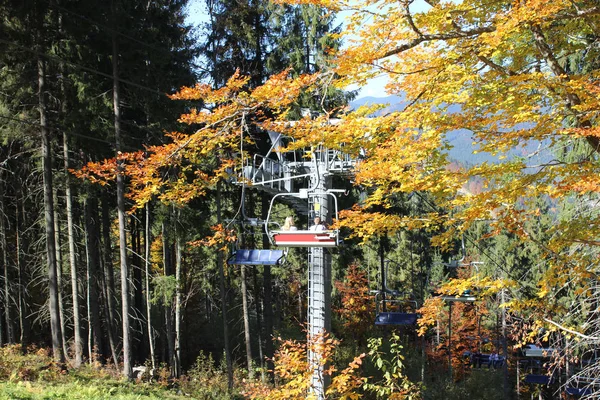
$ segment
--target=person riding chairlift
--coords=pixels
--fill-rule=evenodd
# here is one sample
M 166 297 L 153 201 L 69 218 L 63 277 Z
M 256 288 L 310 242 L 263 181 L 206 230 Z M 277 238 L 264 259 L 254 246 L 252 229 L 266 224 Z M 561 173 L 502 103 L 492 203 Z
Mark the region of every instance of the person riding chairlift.
M 314 218 L 314 225 L 313 225 L 308 229 L 311 231 L 323 231 L 327 230 L 326 226 L 321 222 L 321 218 L 317 216 L 317 217 Z
M 284 224 L 281 229 L 281 230 L 286 231 L 295 231 L 298 229 L 297 228 L 294 223 L 294 220 L 292 216 L 287 216 L 289 217 L 286 217 Z

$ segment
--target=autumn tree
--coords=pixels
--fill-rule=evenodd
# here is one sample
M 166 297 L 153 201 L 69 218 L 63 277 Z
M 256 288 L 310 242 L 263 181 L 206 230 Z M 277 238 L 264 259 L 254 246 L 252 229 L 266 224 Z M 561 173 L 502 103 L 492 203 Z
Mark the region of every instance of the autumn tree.
M 348 268 L 346 277 L 342 280 L 336 281 L 335 285 L 340 297 L 340 304 L 339 308 L 335 310 L 339 315 L 345 332 L 359 345 L 366 340 L 366 335 L 374 317 L 374 302 L 373 297 L 370 293 L 367 276 L 356 264 L 352 264 Z
M 586 60 L 597 58 L 594 34 L 600 12 L 595 2 L 539 1 L 482 3 L 476 0 L 459 2 L 352 2 L 326 0 L 297 2 L 351 12 L 345 35 L 351 42 L 334 56 L 331 71 L 299 76 L 289 73 L 272 75 L 262 86 L 251 85 L 248 78 L 236 74 L 217 89 L 202 84 L 181 89 L 173 98 L 206 101 L 211 110 L 192 110 L 180 120 L 199 128 L 192 133 L 169 133 L 169 144 L 148 148 L 149 156 L 143 159 L 140 154 L 122 154 L 118 158 L 127 161 L 133 197 L 140 205 L 158 193 L 162 199 L 195 197 L 239 168 L 239 145 L 248 124 L 281 132 L 296 139 L 291 149 L 302 149 L 321 144 L 361 158 L 353 177 L 355 184 L 369 189 L 365 201 L 342 213 L 338 226 L 347 227 L 360 240 L 386 232 L 428 230 L 436 235 L 431 243 L 443 249 L 481 221 L 489 221 L 488 238 L 507 233 L 523 243 L 539 240 L 540 259 L 544 259 L 546 271 L 535 284 L 534 299 L 521 297 L 523 283 L 518 276 L 490 277 L 451 280 L 447 293 L 456 295 L 474 285 L 512 291 L 511 301 L 504 301 L 512 312 L 529 312 L 536 328 L 543 327 L 595 339 L 595 325 L 573 320 L 568 327 L 557 322 L 569 312 L 561 295 L 566 292 L 594 298 L 595 286 L 589 283 L 597 268 L 596 250 L 600 216 L 593 209 L 558 220 L 542 235 L 535 231 L 541 197 L 556 201 L 575 198 L 594 203 L 598 190 L 598 168 L 593 156 L 570 160 L 526 158 L 505 158 L 510 149 L 521 148 L 529 141 L 555 146 L 584 141 L 593 154 L 600 143 L 596 119 L 599 106 L 596 69 L 566 67 L 575 54 Z M 373 117 L 380 107 L 367 107 L 341 115 L 341 120 L 332 125 L 327 113 L 315 119 L 302 119 L 291 125 L 285 122 L 299 97 L 305 93 L 325 93 L 318 88 L 329 85 L 344 88 L 383 74 L 388 78 L 387 93 L 401 95 L 407 103 L 401 110 Z M 478 164 L 449 169 L 449 134 L 458 131 L 474 144 L 475 152 L 489 152 L 503 162 Z M 436 205 L 417 214 L 395 213 L 392 206 L 397 196 L 425 193 Z M 165 180 L 162 173 L 166 168 L 183 165 L 179 181 Z M 96 175 L 112 176 L 115 160 L 96 167 Z M 198 167 L 208 154 L 219 158 L 211 170 Z M 478 180 L 484 189 L 476 193 L 464 190 L 472 178 Z M 505 284 L 512 277 L 517 286 Z
M 412 229 L 438 225 L 447 227 L 436 243 L 443 245 L 480 220 L 491 220 L 491 236 L 507 231 L 526 243 L 533 238 L 530 221 L 539 216 L 538 198 L 545 197 L 555 200 L 572 198 L 595 199 L 597 190 L 597 164 L 589 157 L 567 162 L 551 157 L 536 164 L 537 158 L 513 158 L 496 164 L 485 163 L 456 170 L 448 169 L 447 134 L 461 128 L 474 141 L 475 151 L 489 152 L 501 159 L 510 149 L 523 147 L 527 141 L 535 140 L 543 144 L 561 145 L 581 141 L 587 142 L 592 153 L 597 150 L 597 86 L 594 69 L 567 67 L 574 53 L 582 60 L 595 60 L 597 52 L 592 44 L 600 10 L 594 2 L 548 4 L 540 1 L 482 4 L 476 1 L 391 4 L 383 1 L 376 4 L 319 3 L 337 10 L 354 10 L 348 32 L 355 38 L 354 43 L 339 53 L 335 71 L 342 76 L 340 84 L 363 82 L 382 73 L 389 78 L 388 93 L 402 94 L 408 104 L 403 110 L 375 118 L 365 118 L 372 110 L 358 111 L 349 115 L 322 138 L 329 147 L 342 142 L 366 149 L 367 157 L 357 170 L 356 183 L 375 188 L 365 204 L 345 213 L 342 224 L 364 234 L 401 227 Z M 587 214 L 556 222 L 548 231 L 541 256 L 548 260 L 548 270 L 538 284 L 537 303 L 528 303 L 536 319 L 552 330 L 553 319 L 566 312 L 554 293 L 566 285 L 575 290 L 585 290 L 596 264 L 593 260 L 597 243 L 588 239 L 596 236 L 596 213 Z M 410 219 L 374 210 L 372 206 L 389 203 L 397 193 L 429 192 L 446 213 L 432 212 Z M 485 190 L 473 194 L 461 189 L 472 178 L 482 179 Z M 575 330 L 591 328 L 582 324 Z

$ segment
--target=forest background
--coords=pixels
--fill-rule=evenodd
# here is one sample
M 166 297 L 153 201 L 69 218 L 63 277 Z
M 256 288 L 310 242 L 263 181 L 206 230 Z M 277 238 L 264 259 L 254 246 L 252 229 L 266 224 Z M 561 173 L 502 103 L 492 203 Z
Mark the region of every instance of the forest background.
M 598 6 L 592 1 L 429 2 L 417 11 L 411 2 L 300 1 L 296 3 L 206 1 L 207 21 L 196 30 L 186 24 L 186 0 L 129 1 L 3 0 L 0 4 L 2 31 L 0 38 L 0 242 L 2 270 L 0 340 L 5 352 L 15 348 L 33 355 L 32 345 L 50 349 L 57 369 L 114 368 L 131 380 L 135 365 L 162 372 L 165 385 L 194 390 L 196 396 L 305 398 L 308 392 L 305 333 L 307 281 L 305 253 L 293 251 L 283 266 L 242 268 L 227 265 L 226 258 L 236 246 L 269 247 L 259 230 L 241 232 L 228 223 L 238 215 L 242 190 L 232 182 L 241 159 L 266 150 L 266 129 L 278 130 L 295 139 L 293 151 L 324 145 L 362 159 L 351 180 L 336 182 L 347 190 L 338 223 L 346 243 L 334 253 L 334 325 L 326 353 L 335 368 L 330 396 L 457 398 L 511 398 L 527 392 L 552 396 L 583 378 L 594 381 L 599 372 L 595 354 L 598 338 L 598 219 L 597 206 L 598 176 Z M 380 289 L 383 275 L 387 284 L 421 307 L 420 327 L 396 332 L 374 327 L 375 301 L 368 291 Z M 522 384 L 517 370 L 520 346 L 530 343 L 558 350 L 539 374 L 556 373 L 558 383 L 550 387 Z M 370 106 L 351 110 L 345 107 L 356 95 L 348 90 L 383 74 L 388 77 L 386 90 L 403 98 L 402 107 Z M 473 369 L 462 355 L 474 350 L 497 351 L 508 359 L 498 374 Z M 247 215 L 264 219 L 270 202 L 268 193 L 246 190 Z M 444 305 L 438 295 L 459 296 L 466 291 L 478 295 L 475 304 Z M 464 145 L 460 151 L 476 154 L 469 163 L 452 159 L 457 137 Z M 346 31 L 334 26 L 335 12 L 348 12 Z M 29 370 L 11 378 L 22 382 L 45 375 Z M 311 109 L 313 118 L 303 118 L 303 109 Z M 282 205 L 277 215 L 294 213 Z M 3 368 L 9 379 L 14 363 Z M 246 140 L 240 153 L 240 131 Z M 486 387 L 503 388 L 490 395 Z

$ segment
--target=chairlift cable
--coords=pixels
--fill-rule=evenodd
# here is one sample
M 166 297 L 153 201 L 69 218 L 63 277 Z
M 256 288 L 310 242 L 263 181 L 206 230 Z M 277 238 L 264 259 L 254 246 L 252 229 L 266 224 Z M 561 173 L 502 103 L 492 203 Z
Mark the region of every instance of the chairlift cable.
M 230 222 L 225 226 L 228 227 L 235 222 L 235 220 L 240 213 L 241 212 L 245 221 L 245 213 L 244 208 L 245 200 L 244 202 L 245 196 L 245 182 L 243 178 L 242 180 L 241 197 L 240 204 L 236 212 Z M 243 151 L 244 130 L 246 127 L 246 111 L 244 111 L 241 116 L 240 133 L 240 158 L 242 167 L 241 171 L 243 171 L 244 154 Z
M 512 275 L 504 268 L 492 257 L 476 242 L 469 237 L 465 235 L 468 242 L 474 246 L 474 247 L 495 264 L 496 267 L 503 272 L 508 276 Z M 418 192 L 414 192 L 419 198 L 433 210 L 436 210 L 434 206 Z M 516 281 L 522 287 L 524 286 L 522 278 Z M 506 264 L 506 260 L 505 261 Z

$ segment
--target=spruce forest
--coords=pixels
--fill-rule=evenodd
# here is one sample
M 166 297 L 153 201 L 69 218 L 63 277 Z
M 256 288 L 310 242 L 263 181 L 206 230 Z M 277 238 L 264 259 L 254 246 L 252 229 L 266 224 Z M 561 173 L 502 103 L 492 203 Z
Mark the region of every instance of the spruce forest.
M 600 4 L 591 0 L 248 0 L 0 0 L 0 399 L 477 399 L 600 399 L 600 185 Z M 377 80 L 386 82 L 380 95 L 396 102 L 360 101 L 361 91 Z

